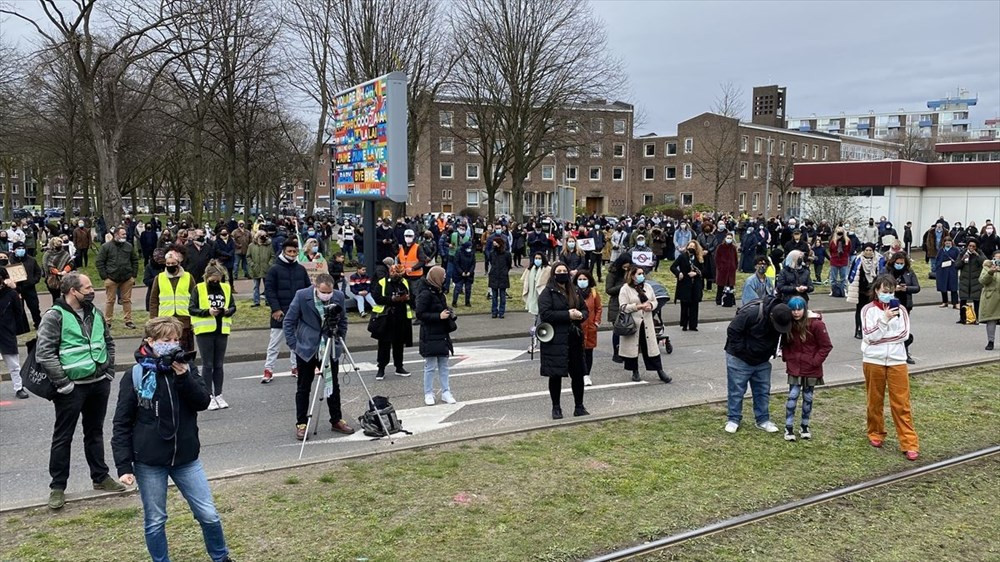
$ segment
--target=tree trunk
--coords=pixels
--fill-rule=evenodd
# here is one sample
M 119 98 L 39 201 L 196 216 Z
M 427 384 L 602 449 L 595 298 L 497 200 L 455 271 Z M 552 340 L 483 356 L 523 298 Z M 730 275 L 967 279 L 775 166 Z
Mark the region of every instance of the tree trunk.
M 82 181 L 82 195 L 83 199 L 81 207 L 81 216 L 86 217 L 91 216 L 91 186 L 89 174 L 85 172 Z
M 324 148 L 324 140 L 328 114 L 328 108 L 326 104 L 323 104 L 317 124 L 316 137 L 311 156 L 311 164 L 309 172 L 309 184 L 311 188 L 304 194 L 306 198 L 306 216 L 314 214 L 316 196 L 318 185 L 317 177 L 320 167 L 320 160 L 323 156 Z
M 512 183 L 512 207 L 511 212 L 514 222 L 521 223 L 523 222 L 523 213 L 524 191 L 523 180 L 519 180 L 515 178 Z

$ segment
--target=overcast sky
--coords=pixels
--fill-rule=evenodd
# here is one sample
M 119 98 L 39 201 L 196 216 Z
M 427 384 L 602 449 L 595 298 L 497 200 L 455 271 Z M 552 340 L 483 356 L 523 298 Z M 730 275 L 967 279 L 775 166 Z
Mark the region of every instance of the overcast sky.
M 798 2 L 702 2 L 594 0 L 595 13 L 605 21 L 610 47 L 625 61 L 631 84 L 631 100 L 644 110 L 646 122 L 636 133 L 675 134 L 677 123 L 710 109 L 722 82 L 730 81 L 744 89 L 747 111 L 754 85 L 779 84 L 787 87 L 788 117 L 859 112 L 925 109 L 927 100 L 956 94 L 959 87 L 980 99 L 970 115 L 974 127 L 981 127 L 984 119 L 1000 116 L 1000 2 L 993 0 L 976 1 Z

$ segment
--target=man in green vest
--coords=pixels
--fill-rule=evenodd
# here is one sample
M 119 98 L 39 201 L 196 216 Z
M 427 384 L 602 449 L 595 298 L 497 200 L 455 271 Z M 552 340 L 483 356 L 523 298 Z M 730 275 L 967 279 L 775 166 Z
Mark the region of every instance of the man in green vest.
M 50 509 L 60 509 L 65 504 L 65 489 L 69 478 L 71 445 L 78 421 L 82 417 L 85 452 L 94 489 L 119 492 L 126 490 L 124 486 L 110 476 L 104 453 L 103 429 L 114 371 L 115 346 L 104 317 L 93 304 L 95 292 L 90 278 L 75 271 L 63 275 L 61 283 L 62 296 L 43 316 L 39 326 L 36 348 L 36 361 L 58 391 L 53 401 L 56 416 L 50 453 L 49 470 L 51 476 L 49 505 Z

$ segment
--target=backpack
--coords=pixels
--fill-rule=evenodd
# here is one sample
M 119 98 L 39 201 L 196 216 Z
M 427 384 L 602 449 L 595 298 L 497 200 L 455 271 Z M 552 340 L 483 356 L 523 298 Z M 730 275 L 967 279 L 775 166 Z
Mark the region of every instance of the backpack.
M 368 409 L 363 415 L 359 416 L 358 420 L 363 430 L 364 435 L 378 438 L 401 432 L 411 436 L 411 432 L 404 430 L 394 408 L 387 398 L 383 396 L 374 396 L 368 405 Z
M 728 286 L 724 288 L 722 298 L 722 307 L 735 307 L 735 296 L 733 288 Z
M 840 285 L 833 285 L 831 288 L 832 298 L 843 298 L 845 297 L 843 289 Z

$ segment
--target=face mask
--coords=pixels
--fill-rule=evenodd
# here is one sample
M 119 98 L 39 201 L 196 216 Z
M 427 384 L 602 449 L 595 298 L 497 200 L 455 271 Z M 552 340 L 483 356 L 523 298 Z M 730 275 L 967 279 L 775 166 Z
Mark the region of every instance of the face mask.
M 5 258 L 4 259 L 0 259 L 0 266 L 6 266 L 9 264 L 9 260 Z
M 325 302 L 329 302 L 332 298 L 333 294 L 332 292 L 328 293 L 317 291 L 316 294 L 320 301 Z
M 541 259 L 534 259 L 534 265 L 537 267 L 541 267 L 543 262 L 543 260 Z
M 286 254 L 280 254 L 280 259 L 287 263 L 291 263 L 296 258 L 292 258 L 285 255 Z
M 590 281 L 585 278 L 579 278 L 577 282 L 579 288 L 582 289 L 587 289 L 589 286 L 589 282 Z
M 84 227 L 85 222 L 78 222 L 78 227 Z
M 314 236 L 316 234 L 315 231 L 311 230 L 309 231 L 308 232 L 308 236 Z
M 945 249 L 950 249 L 952 248 L 952 244 L 949 243 L 944 245 Z
M 81 297 L 83 301 L 87 303 L 91 303 L 93 302 L 96 295 L 96 293 L 92 291 L 93 292 L 87 293 L 81 293 Z
M 725 240 L 725 243 L 728 244 L 732 244 L 733 242 L 733 238 L 728 238 L 728 236 Z
M 207 284 L 209 287 L 214 288 L 216 289 L 220 287 L 220 281 L 208 281 Z
M 566 244 L 569 249 L 574 249 L 576 245 L 576 243 L 574 242 L 570 242 Z
M 414 239 L 414 237 L 410 236 L 407 236 L 403 238 L 406 243 L 412 243 Z
M 636 245 L 642 247 L 646 245 L 646 244 L 645 240 L 638 240 Z
M 854 236 L 855 232 L 854 231 L 850 231 L 849 234 L 850 236 Z
M 766 266 L 757 266 L 756 268 L 756 272 L 759 274 L 763 274 L 766 272 L 767 268 Z
M 635 276 L 635 280 L 637 284 L 641 284 L 645 282 L 645 278 L 644 274 L 639 274 Z
M 458 233 L 463 236 L 466 234 L 466 230 L 464 229 L 460 229 L 459 228 Z
M 994 231 L 994 229 L 992 228 L 988 228 L 984 230 L 987 235 L 992 235 Z
M 26 250 L 24 249 L 16 249 L 14 253 L 16 257 L 21 258 L 25 256 L 26 254 Z
M 466 251 L 464 252 L 468 253 L 472 253 L 472 249 L 470 248 L 468 248 L 464 250 Z
M 881 303 L 886 304 L 888 304 L 892 299 L 894 295 L 891 293 L 878 293 L 878 299 Z
M 176 274 L 179 270 L 179 265 L 169 265 L 171 266 L 166 266 L 166 271 L 171 274 Z
M 556 273 L 554 276 L 555 281 L 560 284 L 565 284 L 569 282 L 569 272 L 565 273 Z
M 499 234 L 502 233 L 502 228 L 496 228 L 495 231 L 495 233 Z
M 894 265 L 894 269 L 898 271 L 904 270 L 905 264 L 901 264 L 897 263 L 895 264 Z
M 165 356 L 178 349 L 181 347 L 178 343 L 172 342 L 152 342 L 150 346 L 157 357 Z
M 199 236 L 194 239 L 199 243 L 203 243 L 206 241 L 206 237 L 204 236 Z

